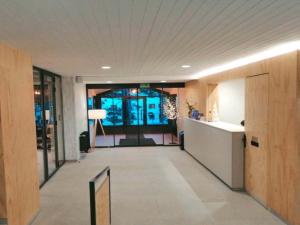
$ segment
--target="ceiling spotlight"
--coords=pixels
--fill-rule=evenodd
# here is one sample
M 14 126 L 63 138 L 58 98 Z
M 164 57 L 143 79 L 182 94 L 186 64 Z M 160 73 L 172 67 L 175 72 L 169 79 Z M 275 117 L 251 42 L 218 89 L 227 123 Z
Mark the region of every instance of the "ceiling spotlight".
M 183 65 L 180 67 L 185 68 L 190 68 L 192 66 L 190 65 Z
M 163 83 L 166 83 L 168 81 L 163 80 L 159 82 Z
M 106 81 L 106 83 L 112 83 L 112 81 Z
M 108 70 L 112 68 L 109 66 L 102 66 L 101 68 L 104 70 Z

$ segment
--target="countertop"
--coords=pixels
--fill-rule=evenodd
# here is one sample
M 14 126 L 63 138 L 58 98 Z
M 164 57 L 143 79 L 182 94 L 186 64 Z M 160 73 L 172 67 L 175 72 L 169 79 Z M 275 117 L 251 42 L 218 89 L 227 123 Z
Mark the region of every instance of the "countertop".
M 186 118 L 186 119 L 199 123 L 209 126 L 224 130 L 230 132 L 245 132 L 245 130 L 243 126 L 230 123 L 220 121 L 214 122 L 210 122 L 198 120 L 193 119 L 189 118 Z

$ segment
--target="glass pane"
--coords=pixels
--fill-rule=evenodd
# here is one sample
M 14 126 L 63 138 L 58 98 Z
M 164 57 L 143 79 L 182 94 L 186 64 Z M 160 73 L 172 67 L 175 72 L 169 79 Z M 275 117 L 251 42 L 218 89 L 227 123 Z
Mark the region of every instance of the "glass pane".
M 101 109 L 105 109 L 106 111 L 106 118 L 102 120 L 103 127 L 104 126 L 113 126 L 114 124 L 114 103 L 113 98 L 101 98 Z
M 122 126 L 123 124 L 123 103 L 122 98 L 115 98 L 113 99 L 114 109 L 114 126 Z
M 93 97 L 89 97 L 88 100 L 88 109 L 92 109 L 93 107 Z
M 44 182 L 45 180 L 45 174 L 44 153 L 43 132 L 43 107 L 42 102 L 41 83 L 41 79 L 40 74 L 38 71 L 34 71 L 33 75 L 34 85 L 34 94 L 35 114 L 36 134 L 37 145 L 37 149 L 38 169 L 40 181 L 40 184 Z
M 162 100 L 163 98 L 164 121 L 167 125 L 164 131 L 164 144 L 167 145 L 175 145 L 179 144 L 178 139 L 179 125 L 178 121 L 179 117 L 179 99 L 183 96 L 178 96 L 182 94 L 179 92 L 179 88 L 164 88 L 163 91 L 163 95 Z
M 117 119 L 115 122 L 115 128 L 114 126 L 115 134 L 115 145 L 124 146 L 135 146 L 139 144 L 138 133 L 138 125 L 139 123 L 143 124 L 143 100 L 137 98 L 138 94 L 138 89 L 134 88 L 129 89 L 124 89 L 114 90 L 119 100 L 120 107 L 123 106 L 123 111 L 115 110 L 115 114 L 119 119 L 122 115 L 122 126 L 118 126 Z
M 89 119 L 89 129 L 90 143 L 91 147 L 103 147 L 114 146 L 114 133 L 113 129 L 115 117 L 114 114 L 115 108 L 118 103 L 112 96 L 110 89 L 88 89 L 88 109 L 106 109 L 106 118 L 101 120 L 101 124 L 100 125 L 100 120 Z M 102 129 L 101 127 L 102 123 Z
M 152 146 L 153 145 L 163 145 L 163 132 L 162 132 L 164 127 L 162 118 L 162 112 L 161 89 L 149 88 L 142 88 L 139 92 L 142 96 L 139 98 L 143 98 L 144 106 L 143 112 L 144 116 L 144 125 L 139 127 L 140 136 L 139 134 L 140 141 L 140 145 Z
M 144 104 L 143 99 L 139 98 L 137 102 L 137 99 L 135 98 L 131 99 L 128 99 L 127 102 L 127 125 L 143 125 L 144 123 L 143 117 L 144 111 Z
M 162 124 L 161 117 L 161 108 L 160 106 L 161 102 L 161 98 L 159 97 L 147 97 L 147 125 L 158 125 Z
M 57 148 L 58 154 L 58 164 L 61 165 L 62 165 L 65 159 L 64 150 L 64 143 L 63 136 L 64 138 L 63 131 L 63 117 L 62 98 L 61 79 L 62 78 L 56 77 L 55 78 L 55 85 L 56 93 L 55 91 L 56 96 L 55 99 L 56 107 L 56 111 L 57 131 L 57 144 L 58 150 Z
M 54 103 L 54 82 L 52 77 L 48 76 L 44 76 L 44 105 L 45 109 L 46 129 L 46 144 L 47 148 L 48 164 L 48 175 L 51 175 L 56 169 L 56 157 L 55 148 L 56 150 L 55 141 L 55 124 Z

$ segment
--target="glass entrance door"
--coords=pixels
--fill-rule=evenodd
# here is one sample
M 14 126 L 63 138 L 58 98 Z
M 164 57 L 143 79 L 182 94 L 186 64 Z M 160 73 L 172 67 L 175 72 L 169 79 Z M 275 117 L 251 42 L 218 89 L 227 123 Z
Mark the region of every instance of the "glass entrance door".
M 138 137 L 139 131 L 139 124 L 143 122 L 143 119 L 141 118 L 142 108 L 142 103 L 141 99 L 138 98 L 138 89 L 136 88 L 129 88 L 125 89 L 121 89 L 119 92 L 115 93 L 120 97 L 122 97 L 123 115 L 122 113 L 123 119 L 123 126 L 119 126 L 116 130 L 115 143 L 115 145 L 124 146 L 138 146 L 139 144 L 139 135 Z
M 120 139 L 119 144 L 122 146 L 135 146 L 139 145 L 140 141 L 139 130 L 139 126 L 144 124 L 144 115 L 143 117 L 144 111 L 144 104 L 143 99 L 137 97 L 131 96 L 129 97 L 124 99 L 124 103 L 125 107 L 124 108 L 125 123 L 123 128 L 124 134 L 124 139 Z
M 170 123 L 165 113 L 165 105 L 166 99 L 171 99 L 176 103 L 177 96 L 176 89 L 172 88 L 165 90 L 162 88 L 135 88 L 131 87 L 127 88 L 114 88 L 104 87 L 106 88 L 90 89 L 88 87 L 88 100 L 87 98 L 88 109 L 102 109 L 106 110 L 107 114 L 106 118 L 101 121 L 106 135 L 103 135 L 98 125 L 96 140 L 96 147 L 119 146 L 151 146 L 169 144 L 173 144 L 176 139 L 176 135 L 177 131 L 176 127 L 176 123 Z M 94 137 L 94 122 L 89 119 L 89 132 L 91 139 Z M 171 106 L 177 107 L 176 104 Z
M 133 126 L 144 125 L 144 102 L 142 98 L 130 98 L 126 100 L 127 111 L 126 109 L 127 124 L 125 125 L 129 126 Z
M 163 140 L 164 120 L 163 112 L 162 107 L 161 94 L 162 90 L 158 88 L 140 88 L 139 95 L 140 98 L 143 98 L 143 123 L 140 127 L 139 131 L 140 135 L 140 141 L 141 145 L 146 146 L 161 145 L 163 144 Z

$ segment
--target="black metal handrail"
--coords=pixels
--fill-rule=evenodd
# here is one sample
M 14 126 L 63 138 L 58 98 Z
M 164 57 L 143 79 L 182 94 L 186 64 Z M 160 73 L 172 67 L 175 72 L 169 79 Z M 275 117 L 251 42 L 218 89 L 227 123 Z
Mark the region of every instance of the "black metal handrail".
M 111 225 L 111 188 L 110 171 L 110 167 L 108 166 L 103 170 L 89 182 L 90 196 L 90 207 L 91 225 L 97 225 L 96 222 L 96 216 L 97 218 L 96 211 L 96 184 L 98 184 L 100 188 L 102 184 L 99 185 L 98 182 L 100 182 L 101 178 L 105 175 L 108 177 L 109 181 L 109 210 L 110 216 L 109 214 L 110 223 Z M 103 180 L 102 181 L 103 183 Z

